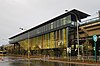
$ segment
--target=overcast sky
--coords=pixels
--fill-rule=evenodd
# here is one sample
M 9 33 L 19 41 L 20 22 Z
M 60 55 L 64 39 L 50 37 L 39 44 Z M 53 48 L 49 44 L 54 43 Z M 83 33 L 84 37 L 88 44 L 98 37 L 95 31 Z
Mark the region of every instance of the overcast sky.
M 8 44 L 8 38 L 13 36 L 21 32 L 23 32 L 18 28 L 23 27 L 25 29 L 29 29 L 44 22 L 49 20 L 63 13 L 65 13 L 65 10 L 70 10 L 74 8 L 75 8 L 89 14 L 93 14 L 92 15 L 96 13 L 99 9 L 100 11 L 100 0 L 0 0 L 0 45 L 4 44 Z

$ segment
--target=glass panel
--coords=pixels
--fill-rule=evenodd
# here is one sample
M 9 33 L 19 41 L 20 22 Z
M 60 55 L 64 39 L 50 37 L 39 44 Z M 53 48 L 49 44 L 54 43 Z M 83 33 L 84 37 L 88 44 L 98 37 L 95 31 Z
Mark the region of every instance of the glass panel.
M 47 32 L 49 29 L 49 27 L 47 23 Z
M 71 15 L 70 15 L 66 17 L 66 24 L 69 23 L 71 23 Z
M 57 35 L 55 30 L 54 35 L 54 46 L 56 49 L 56 43 L 57 45 L 56 39 L 56 35 Z
M 62 26 L 62 19 L 59 19 L 59 26 Z
M 71 23 L 71 15 L 67 16 L 61 19 L 64 19 L 62 20 L 63 24 L 64 25 L 70 23 Z
M 27 45 L 28 47 L 28 42 L 27 41 L 29 40 L 25 39 L 27 40 L 20 41 L 19 43 L 21 46 L 22 47 L 26 50 L 28 49 Z
M 41 30 L 43 33 L 43 27 L 42 25 Z
M 48 25 L 48 30 L 50 30 L 50 22 Z
M 35 38 L 33 38 L 33 43 L 31 44 L 33 44 L 32 48 L 34 51 L 35 43 L 36 45 L 35 41 Z
M 38 29 L 36 29 L 36 34 L 38 34 Z
M 58 48 L 59 47 L 58 42 L 59 44 L 59 31 L 55 31 L 55 47 Z
M 67 24 L 66 23 L 66 17 L 64 17 L 63 20 L 63 25 Z
M 54 21 L 54 28 L 58 27 L 57 26 L 57 21 Z
M 54 32 L 51 32 L 50 35 L 50 48 L 54 48 Z
M 57 27 L 61 26 L 60 25 L 60 20 L 55 21 L 57 22 Z
M 31 34 L 33 34 L 33 37 L 35 35 L 35 31 L 33 30 Z
M 43 48 L 44 44 L 44 35 L 42 35 L 42 45 L 41 47 L 43 50 L 44 46 Z
M 39 47 L 42 48 L 42 36 L 40 36 L 40 43 Z
M 50 30 L 50 24 L 48 24 L 48 30 Z
M 43 29 L 45 33 L 45 26 L 43 26 Z
M 40 33 L 43 32 L 41 30 L 41 26 L 39 29 Z
M 66 46 L 66 29 L 63 29 L 63 44 L 65 48 Z
M 47 46 L 46 41 L 46 35 L 45 33 L 44 38 L 43 49 L 46 49 L 46 44 Z
M 38 35 L 40 32 L 38 27 L 37 32 Z
M 47 25 L 45 25 L 45 31 L 47 31 Z
M 48 23 L 46 26 L 46 31 L 48 31 Z
M 49 34 L 45 34 L 45 48 L 44 46 L 45 49 L 49 48 L 48 39 Z
M 41 31 L 42 33 L 41 26 L 39 30 L 41 34 Z
M 36 34 L 36 29 L 34 30 L 35 32 L 35 36 Z
M 52 21 L 51 25 L 51 29 L 55 28 L 54 27 L 53 23 L 54 24 Z

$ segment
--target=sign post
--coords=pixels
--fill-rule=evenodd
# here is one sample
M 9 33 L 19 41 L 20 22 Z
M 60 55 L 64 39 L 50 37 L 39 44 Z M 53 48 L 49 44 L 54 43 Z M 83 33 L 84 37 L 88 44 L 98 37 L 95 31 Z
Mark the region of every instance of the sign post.
M 94 44 L 94 48 L 95 56 L 95 60 L 97 63 L 97 55 L 96 48 L 97 36 L 95 35 L 93 35 Z

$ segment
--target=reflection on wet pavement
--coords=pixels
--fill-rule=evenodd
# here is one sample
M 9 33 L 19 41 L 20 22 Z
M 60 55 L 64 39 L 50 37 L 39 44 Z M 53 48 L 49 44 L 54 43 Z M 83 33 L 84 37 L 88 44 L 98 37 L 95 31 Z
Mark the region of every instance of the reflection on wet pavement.
M 0 60 L 0 66 L 92 66 L 90 65 L 85 65 L 75 64 L 65 63 L 51 62 L 39 60 L 28 60 L 19 58 L 9 57 L 4 57 L 3 60 Z M 94 66 L 95 66 L 95 65 L 94 64 Z

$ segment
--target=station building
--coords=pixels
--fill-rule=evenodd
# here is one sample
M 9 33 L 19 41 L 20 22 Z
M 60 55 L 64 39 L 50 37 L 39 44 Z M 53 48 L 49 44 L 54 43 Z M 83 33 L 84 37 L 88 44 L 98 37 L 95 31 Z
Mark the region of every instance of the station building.
M 78 10 L 74 9 L 70 11 L 68 11 L 65 13 L 43 23 L 21 33 L 16 35 L 9 38 L 9 43 L 12 44 L 13 44 L 13 48 L 12 52 L 16 54 L 27 54 L 29 49 L 29 52 L 30 50 L 31 55 L 43 55 L 58 56 L 56 57 L 60 56 L 64 57 L 69 55 L 69 53 L 73 56 L 77 56 L 78 52 L 78 47 L 79 49 L 79 54 L 82 55 L 94 55 L 93 53 L 94 49 L 93 51 L 94 43 L 92 37 L 94 34 L 97 35 L 98 39 L 97 44 L 97 54 L 100 55 L 100 24 L 100 18 L 98 17 L 94 18 L 96 19 L 89 20 L 82 24 L 81 19 L 83 19 L 89 16 L 91 16 L 87 14 Z M 77 39 L 77 35 L 79 38 L 79 43 L 78 45 Z M 78 26 L 78 31 L 77 29 Z M 78 36 L 77 34 L 78 32 Z M 69 52 L 70 51 L 72 52 Z

